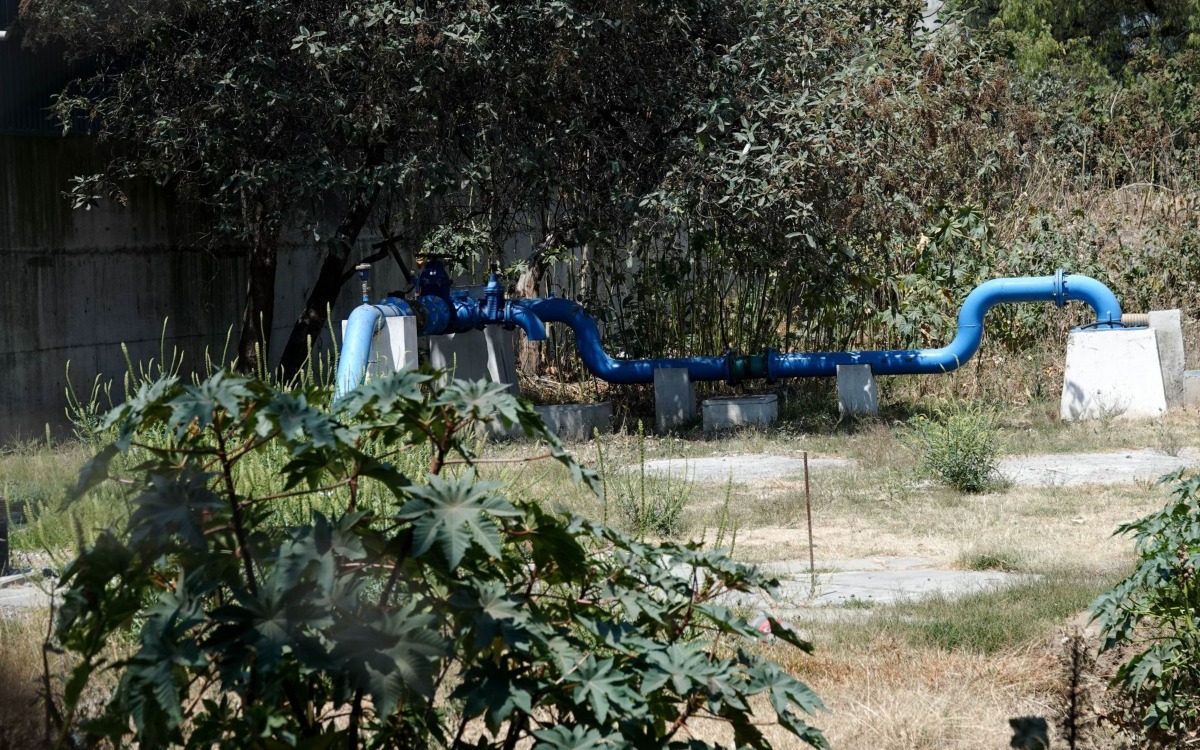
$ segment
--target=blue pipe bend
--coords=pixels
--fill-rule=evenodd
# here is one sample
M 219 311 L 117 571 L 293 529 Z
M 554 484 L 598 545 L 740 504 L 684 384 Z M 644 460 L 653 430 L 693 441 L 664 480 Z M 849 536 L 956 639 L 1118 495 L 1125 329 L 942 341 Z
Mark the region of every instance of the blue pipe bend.
M 409 305 L 402 301 L 390 298 L 377 304 L 363 304 L 353 310 L 347 321 L 336 376 L 335 399 L 340 398 L 346 393 L 358 387 L 363 381 L 370 356 L 375 333 L 382 328 L 384 317 L 412 316 L 413 312 Z
M 627 360 L 618 360 L 608 355 L 604 350 L 597 324 L 578 303 L 562 298 L 552 297 L 524 300 L 519 304 L 544 323 L 559 322 L 570 326 L 575 334 L 577 351 L 587 367 L 596 376 L 611 383 L 628 384 L 653 382 L 653 370 L 659 368 L 678 367 L 687 369 L 692 381 L 708 381 L 728 379 L 728 360 L 726 356 Z

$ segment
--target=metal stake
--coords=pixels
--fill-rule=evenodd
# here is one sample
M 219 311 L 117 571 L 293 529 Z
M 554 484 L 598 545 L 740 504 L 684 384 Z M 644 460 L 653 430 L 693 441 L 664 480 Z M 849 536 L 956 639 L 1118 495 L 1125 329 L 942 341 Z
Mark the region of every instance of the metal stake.
M 810 482 L 808 458 L 808 453 L 806 450 L 803 454 L 805 487 L 805 495 L 807 522 L 809 554 L 810 562 L 810 597 L 815 596 L 817 584 L 815 569 L 815 563 L 811 506 Z

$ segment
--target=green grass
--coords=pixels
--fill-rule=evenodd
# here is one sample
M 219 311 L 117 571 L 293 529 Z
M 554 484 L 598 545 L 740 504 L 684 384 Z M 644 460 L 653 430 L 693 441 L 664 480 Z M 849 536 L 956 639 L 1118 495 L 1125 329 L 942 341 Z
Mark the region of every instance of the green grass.
M 883 629 L 896 632 L 915 645 L 950 650 L 961 649 L 989 654 L 1020 646 L 1046 637 L 1071 616 L 1083 609 L 1098 595 L 1120 580 L 1116 574 L 1098 575 L 1093 571 L 1060 571 L 1025 580 L 1007 587 L 981 591 L 954 598 L 936 595 L 913 602 L 900 604 L 873 614 L 866 627 L 877 631 Z
M 989 551 L 978 551 L 963 555 L 960 559 L 960 566 L 967 570 L 978 571 L 989 571 L 1016 572 L 1022 569 L 1022 556 L 1014 550 L 993 550 Z

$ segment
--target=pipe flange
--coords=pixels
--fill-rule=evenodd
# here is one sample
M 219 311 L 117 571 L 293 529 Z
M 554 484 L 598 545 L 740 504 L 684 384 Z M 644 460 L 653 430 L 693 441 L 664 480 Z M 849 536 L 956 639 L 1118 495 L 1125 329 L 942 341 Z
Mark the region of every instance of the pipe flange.
M 1060 308 L 1064 307 L 1066 299 L 1066 283 L 1063 269 L 1059 267 L 1056 271 L 1054 278 L 1054 284 L 1053 291 L 1056 306 Z
M 766 384 L 774 384 L 777 380 L 773 371 L 772 364 L 778 351 L 771 347 L 767 347 L 764 354 L 764 365 Z

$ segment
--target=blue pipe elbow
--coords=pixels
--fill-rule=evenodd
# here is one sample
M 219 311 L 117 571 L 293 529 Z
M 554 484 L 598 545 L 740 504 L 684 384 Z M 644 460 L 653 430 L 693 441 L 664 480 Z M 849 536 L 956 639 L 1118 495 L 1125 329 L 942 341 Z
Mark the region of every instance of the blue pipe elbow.
M 597 324 L 579 304 L 566 299 L 553 297 L 520 301 L 521 305 L 544 323 L 559 322 L 568 325 L 575 334 L 577 351 L 590 372 L 596 376 L 611 383 L 626 384 L 653 382 L 653 370 L 660 368 L 686 368 L 692 381 L 707 381 L 729 379 L 729 362 L 726 356 L 627 360 L 617 360 L 607 354 L 603 347 Z
M 547 333 L 543 321 L 521 302 L 508 302 L 504 311 L 503 320 L 510 327 L 514 325 L 522 329 L 530 341 L 542 341 L 547 339 Z
M 390 298 L 375 305 L 363 304 L 353 310 L 347 322 L 335 380 L 335 401 L 350 391 L 358 387 L 363 381 L 370 357 L 375 334 L 382 326 L 384 317 L 413 316 L 413 311 L 406 302 Z

